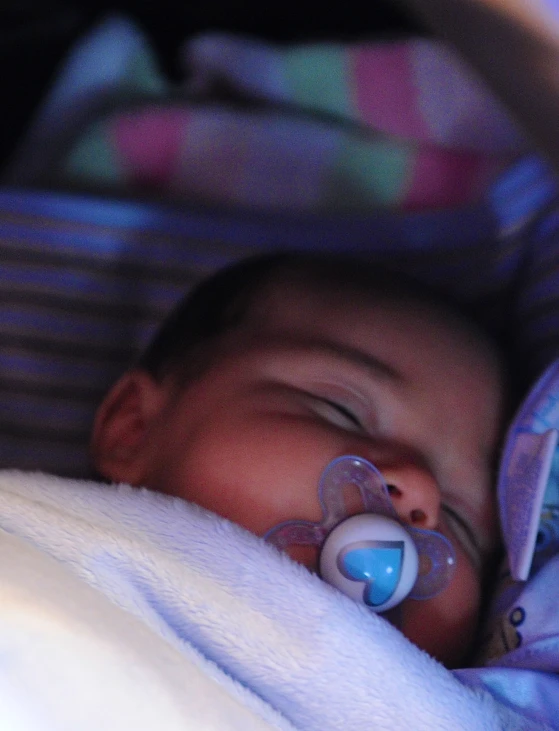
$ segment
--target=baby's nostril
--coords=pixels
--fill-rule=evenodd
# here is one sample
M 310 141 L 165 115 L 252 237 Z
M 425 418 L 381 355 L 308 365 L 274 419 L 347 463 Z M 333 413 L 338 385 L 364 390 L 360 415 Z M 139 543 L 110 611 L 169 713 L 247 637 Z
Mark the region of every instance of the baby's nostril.
M 395 485 L 389 484 L 387 486 L 388 491 L 390 496 L 398 497 L 402 495 L 401 490 L 398 489 Z
M 410 516 L 412 523 L 424 523 L 427 517 L 424 511 L 420 509 L 413 509 L 410 514 Z

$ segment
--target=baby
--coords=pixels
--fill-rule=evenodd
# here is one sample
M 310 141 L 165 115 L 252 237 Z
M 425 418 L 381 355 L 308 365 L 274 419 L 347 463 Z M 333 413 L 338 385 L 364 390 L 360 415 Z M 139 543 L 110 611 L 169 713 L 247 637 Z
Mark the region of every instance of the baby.
M 92 441 L 95 468 L 105 479 L 146 487 L 199 504 L 261 536 L 282 521 L 293 519 L 321 520 L 317 487 L 322 471 L 334 458 L 351 453 L 370 461 L 382 472 L 399 518 L 410 526 L 437 530 L 450 540 L 456 554 L 456 570 L 450 583 L 440 594 L 426 601 L 404 600 L 400 628 L 408 638 L 451 668 L 460 665 L 469 649 L 477 626 L 484 576 L 499 542 L 493 491 L 493 474 L 505 408 L 503 367 L 493 344 L 476 327 L 430 293 L 397 275 L 347 258 L 284 253 L 250 259 L 218 273 L 196 289 L 169 318 L 137 366 L 128 371 L 109 392 L 97 414 Z M 291 557 L 315 571 L 316 552 L 300 548 Z

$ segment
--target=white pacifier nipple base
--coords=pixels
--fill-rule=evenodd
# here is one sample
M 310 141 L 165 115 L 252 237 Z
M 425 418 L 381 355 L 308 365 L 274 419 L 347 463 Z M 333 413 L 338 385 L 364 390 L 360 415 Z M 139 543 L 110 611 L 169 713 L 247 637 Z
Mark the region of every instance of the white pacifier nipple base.
M 319 561 L 320 574 L 323 579 L 356 601 L 363 603 L 375 612 L 384 612 L 398 604 L 411 592 L 418 575 L 418 553 L 413 540 L 405 528 L 393 519 L 380 515 L 365 513 L 348 518 L 335 527 L 327 537 L 322 548 Z

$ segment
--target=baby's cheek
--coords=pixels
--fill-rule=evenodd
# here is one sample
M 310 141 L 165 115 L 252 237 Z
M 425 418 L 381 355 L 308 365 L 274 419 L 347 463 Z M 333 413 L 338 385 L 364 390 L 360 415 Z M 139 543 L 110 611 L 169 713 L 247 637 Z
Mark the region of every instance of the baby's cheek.
M 470 649 L 476 635 L 481 597 L 481 592 L 479 575 L 464 555 L 459 553 L 457 557 L 457 570 L 448 588 L 432 599 L 424 601 L 407 600 L 403 606 L 401 629 L 406 637 L 450 668 L 459 667 Z
M 262 535 L 271 527 L 282 521 L 299 517 L 317 520 L 320 514 L 316 486 L 321 465 L 307 467 L 306 462 L 295 453 L 295 445 L 288 441 L 281 430 L 264 429 L 250 420 L 232 422 L 223 419 L 188 434 L 182 441 L 180 449 L 163 461 L 162 469 L 164 484 L 160 489 L 183 498 L 235 522 L 258 535 Z M 310 566 L 315 562 L 305 557 L 304 564 Z M 312 485 L 312 495 L 308 494 L 308 485 Z

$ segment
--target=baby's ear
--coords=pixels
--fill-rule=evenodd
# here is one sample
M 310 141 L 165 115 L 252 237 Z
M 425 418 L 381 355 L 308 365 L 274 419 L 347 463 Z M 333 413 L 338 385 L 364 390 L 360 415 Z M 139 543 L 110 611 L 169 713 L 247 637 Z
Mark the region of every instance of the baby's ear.
M 152 422 L 159 414 L 167 398 L 167 388 L 153 379 L 147 372 L 135 368 L 125 373 L 111 389 L 98 409 L 94 423 L 91 444 L 91 451 L 94 467 L 99 474 L 113 482 L 122 482 L 134 485 L 142 485 L 149 464 L 150 454 L 148 439 Z

